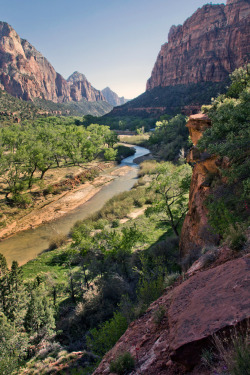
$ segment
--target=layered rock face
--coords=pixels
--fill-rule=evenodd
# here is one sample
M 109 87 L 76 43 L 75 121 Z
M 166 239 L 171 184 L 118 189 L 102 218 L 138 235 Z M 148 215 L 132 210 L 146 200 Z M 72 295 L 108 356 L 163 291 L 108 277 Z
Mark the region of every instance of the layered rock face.
M 70 100 L 70 91 L 67 83 L 61 75 L 57 73 L 53 67 L 42 54 L 35 49 L 28 41 L 21 39 L 13 28 L 5 22 L 0 22 L 0 78 L 1 88 L 6 90 L 11 95 L 27 100 L 37 97 L 56 102 L 61 102 Z
M 16 97 L 26 100 L 30 100 L 37 98 L 59 102 L 80 101 L 83 99 L 89 101 L 106 101 L 101 92 L 93 88 L 84 75 L 74 72 L 67 81 L 57 72 L 44 56 L 33 47 L 27 40 L 21 39 L 14 29 L 5 22 L 0 22 L 0 88 L 5 90 L 10 94 Z
M 80 100 L 85 99 L 88 101 L 106 101 L 105 97 L 104 96 L 101 91 L 97 90 L 93 87 L 91 85 L 88 81 L 84 75 L 78 72 L 74 72 L 67 80 L 68 83 L 70 87 L 70 95 L 73 101 L 82 101 Z
M 161 86 L 170 86 L 210 81 L 215 82 L 223 81 L 227 76 L 237 68 L 242 66 L 249 61 L 250 51 L 250 4 L 248 0 L 228 0 L 226 5 L 206 5 L 196 11 L 183 25 L 173 26 L 170 30 L 168 37 L 168 42 L 162 46 L 150 78 L 147 83 L 147 90 L 151 90 L 156 87 Z
M 129 351 L 135 359 L 136 366 L 135 370 L 130 372 L 131 375 L 141 374 L 146 375 L 182 375 L 188 373 L 194 375 L 208 375 L 212 372 L 200 366 L 201 353 L 205 349 L 211 348 L 213 335 L 222 332 L 228 332 L 229 328 L 241 326 L 250 316 L 249 302 L 250 294 L 249 286 L 250 256 L 245 256 L 199 272 L 171 290 L 166 290 L 163 296 L 153 303 L 142 317 L 132 323 L 114 347 L 105 356 L 93 375 L 110 375 L 109 366 L 111 361 L 115 359 L 122 353 Z M 164 309 L 165 313 L 159 326 L 154 322 L 155 316 L 159 308 Z
M 101 91 L 105 98 L 105 100 L 113 106 L 119 106 L 124 104 L 129 100 L 122 97 L 120 97 L 113 91 L 108 87 L 107 87 Z
M 188 162 L 194 165 L 189 196 L 189 208 L 183 224 L 180 243 L 180 253 L 182 258 L 194 252 L 199 252 L 204 246 L 217 244 L 219 239 L 217 235 L 213 234 L 212 230 L 208 223 L 207 212 L 205 205 L 205 201 L 210 192 L 209 179 L 210 174 L 214 175 L 219 173 L 219 161 L 216 157 L 212 156 L 205 152 L 201 154 L 196 147 L 198 140 L 202 137 L 202 133 L 212 124 L 210 120 L 205 114 L 197 114 L 190 117 L 186 126 L 188 127 L 190 136 L 194 146 L 190 151 L 187 157 Z

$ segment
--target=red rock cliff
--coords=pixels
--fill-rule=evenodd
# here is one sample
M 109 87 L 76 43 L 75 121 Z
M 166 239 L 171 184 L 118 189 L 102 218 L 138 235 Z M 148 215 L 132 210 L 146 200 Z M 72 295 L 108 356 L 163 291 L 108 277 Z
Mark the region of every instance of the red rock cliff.
M 212 156 L 205 152 L 201 154 L 196 147 L 198 140 L 202 137 L 202 133 L 212 124 L 210 120 L 205 114 L 198 114 L 196 115 L 190 116 L 187 126 L 194 146 L 189 153 L 187 157 L 188 162 L 192 163 L 194 166 L 191 183 L 189 197 L 189 209 L 184 221 L 181 234 L 180 247 L 180 253 L 182 258 L 183 258 L 193 252 L 198 252 L 206 245 L 213 245 L 217 243 L 219 238 L 213 232 L 208 223 L 207 210 L 204 203 L 210 191 L 209 180 L 209 175 L 219 173 L 218 165 L 219 161 L 216 157 Z
M 31 100 L 34 98 L 39 98 L 56 102 L 79 101 L 82 99 L 89 101 L 106 101 L 101 92 L 93 88 L 84 76 L 76 72 L 70 77 L 68 82 L 57 72 L 44 56 L 33 47 L 27 40 L 21 39 L 14 29 L 5 22 L 0 22 L 0 88 L 5 90 L 10 94 L 16 97 L 26 100 Z
M 244 65 L 249 60 L 250 52 L 250 7 L 249 0 L 228 0 L 226 5 L 206 5 L 196 11 L 183 25 L 173 26 L 170 30 L 168 37 L 168 42 L 162 46 L 150 78 L 147 83 L 147 91 L 159 86 L 173 86 L 179 84 L 185 84 L 203 82 L 207 81 L 218 82 L 222 81 L 232 72 L 237 68 Z

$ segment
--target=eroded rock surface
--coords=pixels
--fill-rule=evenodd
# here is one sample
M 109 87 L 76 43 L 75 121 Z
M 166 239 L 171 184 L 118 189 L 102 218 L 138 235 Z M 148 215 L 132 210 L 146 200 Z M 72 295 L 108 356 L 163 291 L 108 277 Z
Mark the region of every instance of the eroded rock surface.
M 189 130 L 190 136 L 194 146 L 190 151 L 187 157 L 187 161 L 194 165 L 191 182 L 189 197 L 189 207 L 188 212 L 185 218 L 181 233 L 180 248 L 181 257 L 183 258 L 193 253 L 198 252 L 205 246 L 214 245 L 218 244 L 219 237 L 213 233 L 212 229 L 208 223 L 207 210 L 205 206 L 205 201 L 210 191 L 210 176 L 215 175 L 219 173 L 219 162 L 217 156 L 212 156 L 205 152 L 201 153 L 195 146 L 205 130 L 211 126 L 211 122 L 207 116 L 203 114 L 199 114 L 190 116 L 187 126 Z
M 188 370 L 191 375 L 211 374 L 200 362 L 201 351 L 211 345 L 210 337 L 214 334 L 236 326 L 250 318 L 250 256 L 245 256 L 238 259 L 232 260 L 218 266 L 196 274 L 172 289 L 167 290 L 158 300 L 154 302 L 143 316 L 131 324 L 127 330 L 114 347 L 104 357 L 94 375 L 104 375 L 110 374 L 109 367 L 110 362 L 123 353 L 127 351 L 135 358 L 136 368 L 130 375 L 142 374 L 147 375 L 183 375 Z M 155 315 L 159 308 L 165 308 L 165 314 L 159 325 L 155 323 Z
M 250 317 L 250 257 L 244 257 L 240 259 L 233 260 L 215 268 L 200 273 L 194 276 L 176 288 L 173 293 L 172 300 L 168 313 L 170 329 L 170 339 L 172 352 L 171 356 L 172 360 L 178 361 L 188 367 L 192 367 L 199 362 L 202 350 L 212 337 L 212 335 L 227 327 L 231 327 L 236 326 Z

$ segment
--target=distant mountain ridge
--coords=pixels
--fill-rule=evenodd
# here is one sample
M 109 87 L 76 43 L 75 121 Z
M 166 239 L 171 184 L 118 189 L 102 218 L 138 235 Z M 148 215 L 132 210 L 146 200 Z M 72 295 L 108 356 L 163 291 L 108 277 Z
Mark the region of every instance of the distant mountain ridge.
M 52 101 L 55 103 L 64 103 L 73 101 L 78 102 L 84 100 L 92 102 L 105 101 L 103 94 L 98 90 L 92 87 L 84 75 L 76 71 L 66 80 L 56 71 L 46 58 L 31 45 L 27 40 L 21 39 L 14 29 L 7 22 L 0 22 L 0 88 L 15 97 L 25 100 L 32 100 L 37 98 Z
M 103 95 L 105 98 L 105 100 L 113 106 L 119 106 L 124 104 L 130 100 L 128 99 L 123 98 L 125 97 L 120 97 L 113 91 L 108 87 L 107 87 L 101 91 Z
M 200 8 L 181 25 L 171 27 L 168 37 L 168 42 L 162 46 L 153 69 L 152 74 L 147 83 L 146 92 L 122 106 L 113 109 L 110 116 L 149 116 L 156 117 L 164 113 L 173 114 L 182 112 L 188 115 L 196 113 L 200 110 L 201 105 L 210 103 L 210 99 L 225 91 L 228 83 L 228 77 L 235 69 L 245 65 L 250 61 L 250 0 L 228 0 L 226 5 L 207 4 Z

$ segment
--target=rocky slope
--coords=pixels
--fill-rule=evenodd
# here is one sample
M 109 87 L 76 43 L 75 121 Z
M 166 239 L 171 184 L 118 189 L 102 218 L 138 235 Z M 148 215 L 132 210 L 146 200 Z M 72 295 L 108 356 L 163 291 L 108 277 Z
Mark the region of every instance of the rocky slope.
M 44 56 L 33 47 L 27 40 L 21 39 L 14 29 L 5 22 L 0 22 L 0 88 L 4 90 L 8 93 L 24 100 L 32 100 L 36 98 L 52 101 L 56 103 L 69 102 L 74 101 L 78 102 L 83 100 L 90 101 L 106 101 L 101 92 L 93 88 L 84 75 L 75 72 L 69 77 L 67 81 L 57 72 Z
M 229 0 L 227 4 L 215 5 L 208 4 L 197 10 L 183 25 L 173 26 L 170 30 L 168 37 L 168 42 L 162 46 L 150 78 L 147 83 L 147 90 L 151 90 L 155 87 L 160 86 L 171 86 L 181 84 L 188 84 L 208 81 L 217 82 L 223 81 L 227 76 L 237 68 L 244 65 L 249 58 L 250 50 L 249 40 L 250 36 L 250 5 L 248 0 Z
M 194 375 L 207 375 L 212 373 L 201 362 L 202 351 L 212 345 L 211 340 L 214 333 L 225 332 L 230 328 L 239 326 L 250 318 L 250 310 L 247 302 L 250 296 L 249 285 L 250 258 L 248 254 L 238 259 L 229 260 L 221 265 L 219 261 L 208 269 L 200 269 L 195 275 L 185 275 L 186 281 L 179 280 L 179 285 L 166 289 L 165 294 L 152 304 L 144 315 L 136 321 L 131 323 L 125 334 L 121 337 L 113 349 L 108 352 L 93 375 L 110 375 L 109 366 L 111 361 L 115 359 L 121 354 L 128 351 L 134 357 L 136 366 L 134 371 L 129 372 L 130 375 L 142 374 L 147 375 L 182 375 L 187 373 Z M 156 322 L 155 318 L 160 310 L 165 312 L 161 321 Z
M 124 104 L 129 100 L 122 97 L 120 97 L 113 91 L 108 87 L 107 87 L 101 91 L 105 98 L 105 100 L 113 106 L 119 106 Z

